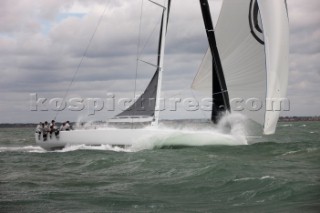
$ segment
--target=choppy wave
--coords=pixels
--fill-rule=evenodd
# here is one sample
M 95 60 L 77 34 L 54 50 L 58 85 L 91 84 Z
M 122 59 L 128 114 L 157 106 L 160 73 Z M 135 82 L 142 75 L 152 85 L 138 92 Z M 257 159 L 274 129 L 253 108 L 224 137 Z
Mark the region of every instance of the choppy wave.
M 218 132 L 206 131 L 196 131 L 178 130 L 180 131 L 174 130 L 166 131 L 166 135 L 156 137 L 150 136 L 142 139 L 138 142 L 132 145 L 131 150 L 136 151 L 147 149 L 159 148 L 171 146 L 202 146 L 223 145 L 233 146 L 242 145 L 247 145 L 247 142 L 245 138 L 241 138 L 238 136 L 226 134 Z
M 289 151 L 281 155 L 283 155 L 283 156 L 296 154 L 305 153 L 309 153 L 318 151 L 318 148 L 306 148 L 308 149 L 303 149 L 299 150 Z
M 78 145 L 74 145 L 72 146 L 66 146 L 64 149 L 55 151 L 53 152 L 70 152 L 80 150 L 89 150 L 102 151 L 106 151 L 123 152 L 132 152 L 131 150 L 127 148 L 123 148 L 118 146 L 102 145 L 98 146 Z
M 20 146 L 14 147 L 10 146 L 8 147 L 0 147 L 0 152 L 22 152 L 39 153 L 43 153 L 47 152 L 45 150 L 38 146 Z
M 55 152 L 60 153 L 76 151 L 81 150 L 86 150 L 105 151 L 124 152 L 132 152 L 132 150 L 128 148 L 124 148 L 116 146 L 104 145 L 96 146 L 78 145 L 75 145 L 71 146 L 67 146 L 61 150 L 51 151 L 47 151 L 42 148 L 39 146 L 21 146 L 11 147 L 13 146 L 5 147 L 0 147 L 0 153 L 3 152 L 17 152 L 36 153 L 46 153 Z
M 263 176 L 261 177 L 249 177 L 234 179 L 233 181 L 237 182 L 242 181 L 258 180 L 275 179 L 275 177 L 273 176 Z
M 134 147 L 113 147 L 108 145 L 94 146 L 79 145 L 67 147 L 60 151 L 48 152 L 34 144 L 33 129 L 15 128 L 2 130 L 0 140 L 1 185 L 0 212 L 38 212 L 42 209 L 48 212 L 84 211 L 91 212 L 236 212 L 268 212 L 319 212 L 319 136 L 320 122 L 307 123 L 307 127 L 301 128 L 301 122 L 294 123 L 292 127 L 280 127 L 275 135 L 265 143 L 246 146 L 225 146 L 232 144 L 236 145 L 245 144 L 247 140 L 241 140 L 244 135 L 241 128 L 233 118 L 229 117 L 231 123 L 222 123 L 216 127 L 209 127 L 200 129 L 177 126 L 161 126 L 159 130 L 169 132 L 162 138 L 149 137 Z M 189 144 L 193 146 L 209 144 L 210 147 L 174 148 L 170 146 L 185 146 Z M 224 146 L 210 146 L 220 143 Z M 192 138 L 193 133 L 200 133 Z M 27 140 L 20 142 L 19 138 Z

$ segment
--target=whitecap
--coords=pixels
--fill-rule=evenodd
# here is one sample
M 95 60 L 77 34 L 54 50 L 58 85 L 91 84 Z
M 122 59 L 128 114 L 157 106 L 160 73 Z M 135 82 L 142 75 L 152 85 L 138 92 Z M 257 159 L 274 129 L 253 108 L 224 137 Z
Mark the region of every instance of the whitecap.
M 284 156 L 294 154 L 301 151 L 298 151 L 300 150 L 296 151 L 290 151 L 283 154 L 282 155 Z
M 260 180 L 271 179 L 275 179 L 275 177 L 271 176 L 264 176 L 260 178 Z
M 38 146 L 22 146 L 20 147 L 0 147 L 0 152 L 22 152 L 39 153 L 45 153 L 46 151 L 40 147 Z
M 271 176 L 263 176 L 261 177 L 247 177 L 235 179 L 233 181 L 237 182 L 242 181 L 257 180 L 273 179 L 275 179 L 275 177 Z
M 250 177 L 246 177 L 244 178 L 240 178 L 232 180 L 236 182 L 243 181 L 253 180 L 257 178 Z
M 167 146 L 200 146 L 223 145 L 235 146 L 242 145 L 248 145 L 244 123 L 245 119 L 243 115 L 237 114 L 225 114 L 222 118 L 216 127 L 209 126 L 206 128 L 201 129 L 188 127 L 180 128 L 182 127 L 169 126 L 162 125 L 156 130 L 166 134 L 153 135 L 149 135 L 145 137 L 140 139 L 137 143 L 133 144 L 131 148 L 132 151 L 138 151 L 142 150 L 147 149 L 159 148 Z
M 61 150 L 52 151 L 55 152 L 60 152 L 60 153 L 76 151 L 81 150 L 87 150 L 102 151 L 106 151 L 123 152 L 132 152 L 129 148 L 125 148 L 117 146 L 105 145 L 94 146 L 86 145 L 70 145 L 72 146 L 67 146 Z
M 290 124 L 283 124 L 279 126 L 283 127 L 292 127 L 294 125 Z

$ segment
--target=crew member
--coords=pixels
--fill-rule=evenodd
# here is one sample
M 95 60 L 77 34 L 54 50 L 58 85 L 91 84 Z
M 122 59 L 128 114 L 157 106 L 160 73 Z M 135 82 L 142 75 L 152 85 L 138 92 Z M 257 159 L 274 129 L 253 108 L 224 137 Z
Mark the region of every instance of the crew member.
M 41 122 L 37 125 L 36 130 L 37 135 L 38 133 L 38 140 L 40 140 L 43 127 L 43 123 Z

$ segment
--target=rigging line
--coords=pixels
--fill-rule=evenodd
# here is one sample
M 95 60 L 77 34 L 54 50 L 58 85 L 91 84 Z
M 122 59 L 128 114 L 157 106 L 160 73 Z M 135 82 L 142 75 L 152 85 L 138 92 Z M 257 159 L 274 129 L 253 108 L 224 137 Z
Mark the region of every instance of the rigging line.
M 94 38 L 98 28 L 101 23 L 107 9 L 107 5 L 106 5 L 103 11 L 103 12 L 100 17 L 93 33 L 89 40 L 88 44 L 87 45 L 80 61 L 77 67 L 75 72 L 74 73 L 71 81 L 68 86 L 65 94 L 60 105 L 54 118 L 55 121 L 60 112 L 60 109 L 67 96 L 69 93 L 71 87 L 78 73 L 83 62 L 85 57 L 86 57 L 88 50 L 92 42 L 93 38 Z
M 147 39 L 145 43 L 144 44 L 144 45 L 140 51 L 138 51 L 138 58 L 140 58 L 142 54 L 148 43 L 149 43 L 152 36 L 159 25 L 161 21 L 161 19 L 157 21 L 159 22 L 156 24 L 155 25 L 153 29 Z
M 213 93 L 213 95 L 222 94 L 228 92 L 228 90 L 224 90 L 220 92 Z
M 184 92 L 185 92 L 186 89 L 190 89 L 190 91 L 192 91 L 193 96 L 195 96 L 194 93 L 195 92 L 191 89 L 187 87 L 185 89 L 181 89 L 180 92 L 176 93 L 175 94 L 168 97 L 166 97 L 166 99 L 170 98 L 175 97 L 182 94 Z M 221 94 L 229 91 L 227 90 L 223 90 L 225 91 L 214 93 L 212 94 L 214 95 Z
M 157 23 L 157 25 L 156 23 L 153 29 L 149 35 L 145 43 L 144 44 L 144 45 L 140 51 L 138 51 L 139 53 L 139 57 L 137 58 L 140 58 L 142 54 L 148 43 L 149 43 L 152 36 L 159 25 L 161 21 L 161 19 L 159 19 Z M 164 1 L 163 5 L 164 3 L 165 5 L 165 0 Z
M 195 95 L 193 90 L 191 90 L 191 92 L 193 96 L 198 103 L 199 104 L 201 113 L 204 119 L 207 119 L 208 117 L 205 113 L 201 108 L 200 103 L 196 96 Z
M 168 97 L 165 97 L 165 99 L 169 99 L 180 95 L 184 93 L 182 92 L 185 92 L 186 89 L 189 89 L 187 88 L 183 89 L 181 89 L 180 92 L 174 94 Z
M 183 93 L 187 90 L 191 90 L 193 96 L 194 96 L 194 92 L 192 88 L 193 87 L 187 87 L 183 88 L 179 90 L 178 91 L 180 92 L 173 94 L 175 95 L 172 95 L 168 97 L 166 97 L 166 99 L 169 98 L 175 97 L 182 94 Z
M 138 67 L 139 67 L 139 51 L 141 40 L 141 32 L 142 24 L 143 10 L 143 6 L 144 0 L 141 0 L 140 16 L 139 29 L 138 36 L 137 49 L 137 53 L 136 66 L 135 75 L 134 90 L 133 101 L 135 101 L 136 92 L 137 86 Z M 132 121 L 131 124 L 131 128 L 133 128 L 133 118 L 130 120 Z M 135 107 L 136 106 L 136 102 L 134 102 Z M 135 110 L 133 113 L 134 116 L 135 112 Z
M 168 97 L 165 97 L 165 100 L 175 97 L 184 93 L 186 89 L 190 89 L 188 87 L 184 89 L 182 89 L 179 93 L 175 93 L 175 94 Z M 193 97 L 197 102 L 198 103 L 200 104 L 199 100 L 196 96 L 193 90 L 191 88 L 190 90 L 191 92 Z M 208 117 L 203 110 L 200 109 L 202 114 L 203 118 L 208 118 Z

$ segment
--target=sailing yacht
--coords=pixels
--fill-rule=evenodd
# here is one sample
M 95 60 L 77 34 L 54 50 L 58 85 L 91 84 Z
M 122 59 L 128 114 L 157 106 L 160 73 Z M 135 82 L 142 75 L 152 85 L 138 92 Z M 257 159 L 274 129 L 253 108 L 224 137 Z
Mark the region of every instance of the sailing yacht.
M 202 92 L 213 98 L 211 118 L 212 123 L 217 123 L 224 112 L 231 113 L 235 111 L 232 105 L 232 100 L 254 98 L 273 102 L 277 100 L 285 98 L 287 88 L 288 70 L 288 36 L 289 32 L 288 21 L 288 12 L 285 0 L 224 0 L 217 25 L 214 27 L 211 15 L 211 8 L 207 0 L 199 0 L 209 46 L 207 51 L 192 84 L 192 89 Z M 159 124 L 160 101 L 167 27 L 169 19 L 171 0 L 167 0 L 164 5 L 148 0 L 162 9 L 158 50 L 158 59 L 155 65 L 155 72 L 144 92 L 130 107 L 107 122 L 113 128 L 108 128 L 66 131 L 61 131 L 59 137 L 50 137 L 46 142 L 36 136 L 36 143 L 46 150 L 61 149 L 69 145 L 99 145 L 130 146 L 152 138 L 165 138 L 175 130 L 165 130 L 157 128 Z M 246 110 L 241 111 L 247 118 L 261 126 L 263 134 L 274 134 L 280 111 L 268 110 L 264 105 L 259 111 Z M 199 137 L 199 132 L 188 133 L 188 137 Z M 204 144 L 211 138 L 208 134 L 203 141 L 198 144 Z

